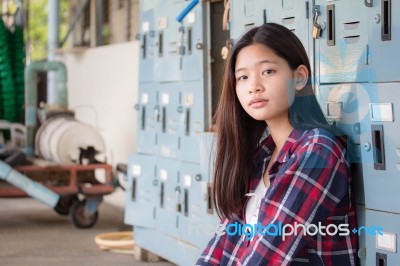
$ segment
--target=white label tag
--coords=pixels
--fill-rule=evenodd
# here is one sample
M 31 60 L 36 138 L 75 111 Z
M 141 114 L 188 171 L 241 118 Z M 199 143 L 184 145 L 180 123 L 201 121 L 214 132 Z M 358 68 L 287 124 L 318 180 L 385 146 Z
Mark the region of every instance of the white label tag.
M 132 170 L 131 168 L 132 172 L 132 175 L 136 176 L 140 176 L 141 174 L 141 166 L 139 165 L 132 165 Z
M 168 177 L 168 173 L 167 170 L 161 169 L 160 170 L 160 179 L 163 181 L 167 181 Z
M 142 32 L 148 32 L 150 29 L 150 23 L 146 21 L 142 23 Z
M 388 251 L 393 252 L 395 253 L 397 249 L 396 244 L 396 234 L 384 232 L 382 232 L 382 235 L 378 234 L 376 236 L 376 248 Z
M 142 104 L 147 104 L 148 102 L 148 100 L 149 98 L 147 93 L 143 93 L 141 99 Z

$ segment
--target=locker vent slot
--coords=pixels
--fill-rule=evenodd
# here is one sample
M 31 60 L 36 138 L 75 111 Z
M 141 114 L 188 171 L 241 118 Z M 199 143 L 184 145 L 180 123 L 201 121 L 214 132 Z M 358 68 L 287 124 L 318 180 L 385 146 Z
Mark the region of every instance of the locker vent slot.
M 255 25 L 254 23 L 249 23 L 244 25 L 245 30 L 248 30 L 256 26 Z

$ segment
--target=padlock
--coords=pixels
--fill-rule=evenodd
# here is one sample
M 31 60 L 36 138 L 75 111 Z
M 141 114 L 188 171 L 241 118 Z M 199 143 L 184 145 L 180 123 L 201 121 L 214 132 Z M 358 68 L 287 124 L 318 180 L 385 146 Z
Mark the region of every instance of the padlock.
M 321 27 L 318 25 L 314 24 L 312 32 L 312 37 L 315 39 L 319 39 L 321 35 Z
M 318 23 L 318 19 L 319 13 L 318 8 L 314 8 L 313 24 L 312 37 L 315 39 L 319 39 L 321 35 L 321 27 Z

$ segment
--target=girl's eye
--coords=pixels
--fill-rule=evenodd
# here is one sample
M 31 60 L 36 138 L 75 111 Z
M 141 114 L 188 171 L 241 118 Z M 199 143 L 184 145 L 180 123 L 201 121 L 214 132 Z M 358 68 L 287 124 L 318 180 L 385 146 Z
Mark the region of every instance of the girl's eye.
M 242 80 L 246 80 L 247 78 L 247 76 L 243 75 L 244 76 L 240 76 L 236 79 L 239 81 Z
M 275 72 L 275 70 L 269 69 L 265 70 L 264 70 L 262 74 L 264 75 L 267 74 L 265 75 L 270 75 Z

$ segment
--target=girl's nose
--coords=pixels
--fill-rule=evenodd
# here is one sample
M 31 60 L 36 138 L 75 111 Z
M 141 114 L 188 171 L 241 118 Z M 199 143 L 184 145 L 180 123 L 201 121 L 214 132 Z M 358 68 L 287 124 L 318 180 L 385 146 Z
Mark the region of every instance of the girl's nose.
M 262 85 L 262 84 L 259 83 L 258 80 L 254 80 L 250 85 L 249 92 L 250 94 L 255 93 L 259 93 L 263 91 L 264 89 Z

